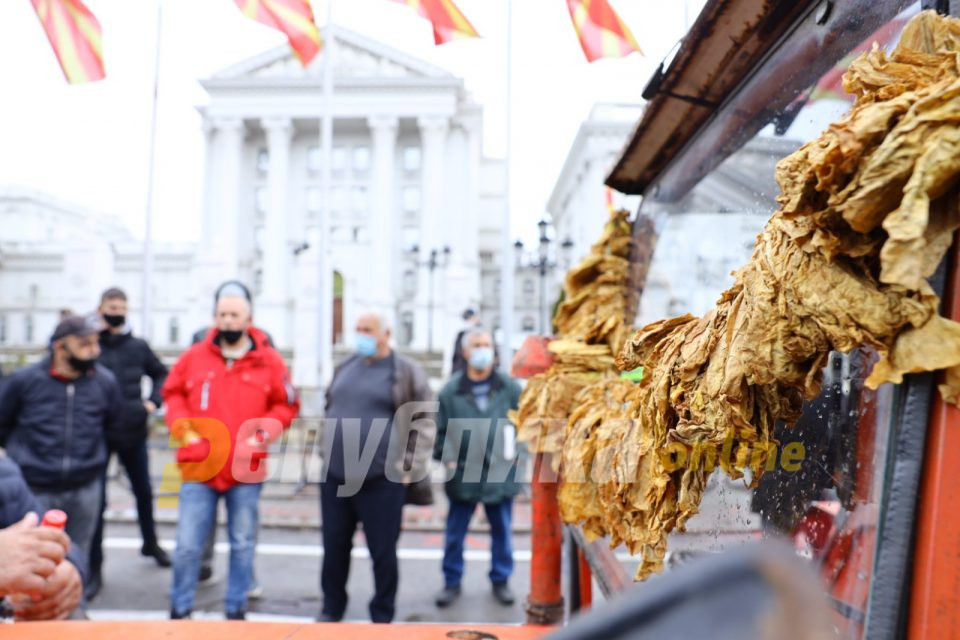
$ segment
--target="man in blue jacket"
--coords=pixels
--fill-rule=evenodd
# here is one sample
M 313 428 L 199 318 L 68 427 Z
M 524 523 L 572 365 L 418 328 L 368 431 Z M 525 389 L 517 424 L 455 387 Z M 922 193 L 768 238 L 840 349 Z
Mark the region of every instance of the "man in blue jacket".
M 99 324 L 90 318 L 72 316 L 61 321 L 51 337 L 49 356 L 40 362 L 15 371 L 0 386 L 0 444 L 6 448 L 7 455 L 18 464 L 28 485 L 43 509 L 62 509 L 68 516 L 66 531 L 74 544 L 87 558 L 100 513 L 101 482 L 107 451 L 105 433 L 117 419 L 121 403 L 118 385 L 112 373 L 95 362 L 99 354 Z
M 76 547 L 71 547 L 69 537 L 61 530 L 36 526 L 44 510 L 31 493 L 16 464 L 5 456 L 0 456 L 0 597 L 32 592 L 36 597 L 30 601 L 17 604 L 13 612 L 19 620 L 47 620 L 68 618 L 81 602 L 83 586 L 84 557 Z

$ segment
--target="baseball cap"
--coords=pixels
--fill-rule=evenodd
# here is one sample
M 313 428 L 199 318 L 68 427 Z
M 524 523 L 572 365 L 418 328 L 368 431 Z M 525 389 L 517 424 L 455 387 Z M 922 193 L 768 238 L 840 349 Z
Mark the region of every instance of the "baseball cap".
M 51 342 L 61 339 L 68 336 L 87 337 L 99 333 L 101 329 L 100 325 L 95 318 L 90 316 L 73 315 L 66 318 L 59 323 L 50 338 Z

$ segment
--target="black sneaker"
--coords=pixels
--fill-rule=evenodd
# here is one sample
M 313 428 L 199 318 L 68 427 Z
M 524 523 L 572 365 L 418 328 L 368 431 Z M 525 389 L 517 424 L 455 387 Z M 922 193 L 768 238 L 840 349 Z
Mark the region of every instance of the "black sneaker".
M 509 606 L 515 604 L 515 597 L 512 591 L 506 583 L 492 585 L 492 591 L 495 598 L 499 603 L 505 606 Z
M 461 588 L 458 584 L 457 586 L 446 586 L 435 596 L 435 603 L 437 607 L 444 608 L 456 601 L 461 596 Z
M 144 545 L 141 550 L 141 556 L 152 557 L 160 567 L 167 568 L 171 567 L 172 563 L 167 552 L 156 543 L 149 545 Z
M 189 610 L 183 613 L 178 612 L 172 608 L 170 612 L 170 620 L 190 619 L 193 612 Z
M 246 611 L 241 609 L 236 611 L 227 611 L 225 615 L 226 620 L 245 620 Z
M 92 573 L 85 586 L 84 591 L 84 596 L 87 601 L 91 601 L 98 595 L 102 588 L 102 579 L 100 571 Z

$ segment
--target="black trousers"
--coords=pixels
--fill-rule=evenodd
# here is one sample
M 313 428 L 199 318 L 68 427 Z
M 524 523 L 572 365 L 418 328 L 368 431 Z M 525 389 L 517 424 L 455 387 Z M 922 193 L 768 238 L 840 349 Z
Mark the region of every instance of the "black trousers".
M 144 547 L 157 545 L 157 537 L 153 511 L 153 495 L 149 472 L 149 462 L 145 440 L 135 445 L 119 448 L 110 447 L 108 458 L 115 452 L 129 479 L 136 502 L 139 524 Z M 102 568 L 103 558 L 102 542 L 104 525 L 103 516 L 106 505 L 106 466 L 104 472 L 102 508 L 90 552 L 90 574 L 99 574 Z
M 359 521 L 362 525 L 373 566 L 375 593 L 369 604 L 370 617 L 373 622 L 392 622 L 399 576 L 396 550 L 401 526 L 405 489 L 404 485 L 382 478 L 367 480 L 355 495 L 348 497 L 337 497 L 338 481 L 328 478 L 320 487 L 323 553 L 321 580 L 323 599 L 322 613 L 338 620 L 343 617 L 347 604 L 346 585 L 349 573 L 353 537 Z

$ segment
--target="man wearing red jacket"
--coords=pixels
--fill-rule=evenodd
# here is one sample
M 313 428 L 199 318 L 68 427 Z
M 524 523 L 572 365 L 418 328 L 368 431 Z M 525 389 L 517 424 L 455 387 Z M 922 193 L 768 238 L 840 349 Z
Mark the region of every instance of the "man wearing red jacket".
M 222 292 L 215 309 L 215 329 L 181 356 L 170 372 L 162 389 L 172 436 L 183 443 L 177 454 L 184 481 L 180 489 L 177 544 L 173 562 L 173 583 L 171 589 L 171 619 L 190 617 L 194 601 L 204 541 L 215 522 L 218 500 L 223 497 L 227 506 L 230 555 L 225 610 L 227 619 L 242 620 L 246 615 L 247 595 L 252 572 L 261 483 L 266 479 L 266 452 L 268 444 L 281 436 L 298 412 L 299 403 L 280 355 L 271 347 L 264 333 L 251 325 L 251 305 L 238 286 L 236 293 Z

